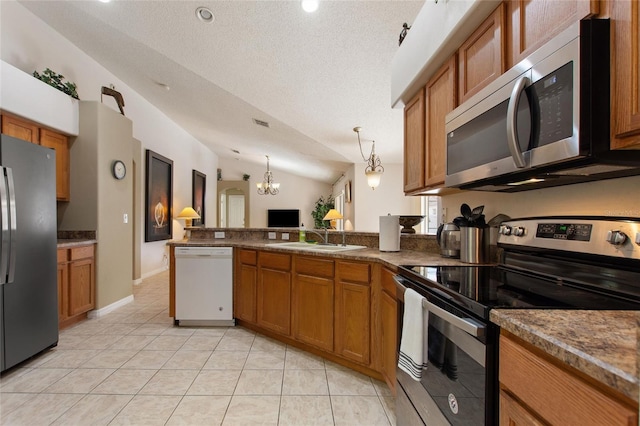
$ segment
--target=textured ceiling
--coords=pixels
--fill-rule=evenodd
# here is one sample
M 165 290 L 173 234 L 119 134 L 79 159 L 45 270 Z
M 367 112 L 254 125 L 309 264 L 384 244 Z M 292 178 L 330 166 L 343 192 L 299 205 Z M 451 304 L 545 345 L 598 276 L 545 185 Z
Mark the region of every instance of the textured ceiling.
M 383 163 L 401 163 L 403 140 L 402 111 L 390 108 L 390 72 L 392 58 L 398 47 L 398 38 L 403 22 L 412 23 L 424 1 L 321 1 L 317 12 L 309 15 L 301 9 L 299 1 L 136 1 L 120 0 L 105 4 L 97 1 L 23 1 L 23 5 L 116 75 L 187 131 L 222 157 L 233 157 L 264 164 L 264 155 L 270 155 L 272 168 L 332 183 L 351 163 L 362 162 L 353 127 L 360 126 L 366 156 L 373 140 Z M 215 14 L 215 21 L 210 24 L 200 22 L 195 15 L 197 6 L 206 6 Z M 270 122 L 270 129 L 254 125 L 252 118 Z M 157 83 L 167 84 L 172 90 L 164 90 Z

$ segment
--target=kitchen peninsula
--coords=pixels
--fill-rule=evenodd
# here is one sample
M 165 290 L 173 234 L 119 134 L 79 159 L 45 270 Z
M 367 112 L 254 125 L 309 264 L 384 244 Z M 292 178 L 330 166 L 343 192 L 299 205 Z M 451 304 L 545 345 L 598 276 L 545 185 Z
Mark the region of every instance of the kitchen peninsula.
M 387 253 L 377 250 L 377 234 L 347 233 L 347 244 L 368 245 L 365 249 L 328 253 L 280 247 L 273 243 L 282 242 L 282 233 L 288 233 L 291 240 L 297 240 L 297 230 L 250 229 L 246 230 L 194 229 L 189 240 L 170 242 L 171 292 L 170 315 L 174 317 L 175 277 L 174 248 L 184 246 L 225 246 L 234 248 L 234 315 L 241 325 L 376 378 L 383 378 L 391 388 L 395 388 L 397 314 L 394 276 L 398 266 L 409 264 L 428 264 L 436 266 L 459 265 L 459 261 L 440 257 L 433 236 L 401 236 L 401 252 Z M 603 393 L 624 399 L 623 406 L 637 412 L 638 384 L 636 365 L 637 352 L 628 349 L 636 340 L 635 327 L 620 327 L 613 339 L 604 324 L 627 324 L 634 314 L 624 311 L 598 311 L 597 319 L 582 312 L 559 310 L 509 310 L 492 314 L 491 319 L 505 331 L 528 341 L 531 332 L 529 320 L 536 321 L 538 330 L 549 315 L 569 319 L 581 314 L 575 321 L 558 322 L 548 345 L 538 345 L 539 349 L 564 368 L 569 369 Z M 270 291 L 262 292 L 260 276 L 264 270 L 275 271 L 285 282 L 284 300 L 269 300 Z M 276 317 L 270 308 L 287 311 L 277 317 L 283 320 L 282 328 L 275 332 L 271 320 Z M 580 324 L 580 335 L 586 339 L 581 346 L 570 339 L 576 332 L 576 324 Z M 339 242 L 342 235 L 332 232 L 329 240 Z M 277 232 L 278 240 L 268 240 L 268 232 Z M 216 232 L 225 232 L 225 238 L 213 238 Z M 264 262 L 277 257 L 276 266 Z M 604 349 L 596 343 L 602 341 L 609 342 Z M 242 317 L 237 308 L 250 314 Z

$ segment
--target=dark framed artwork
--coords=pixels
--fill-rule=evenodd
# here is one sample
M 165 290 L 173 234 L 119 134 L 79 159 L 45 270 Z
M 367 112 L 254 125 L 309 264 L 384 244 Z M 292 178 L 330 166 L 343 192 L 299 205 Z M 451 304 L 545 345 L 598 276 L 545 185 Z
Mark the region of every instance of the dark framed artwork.
M 200 219 L 193 219 L 192 226 L 204 226 L 205 212 L 205 204 L 206 182 L 206 175 L 195 170 L 192 170 L 192 208 L 200 215 Z
M 347 203 L 351 203 L 352 198 L 351 197 L 351 182 L 349 179 L 345 185 L 345 191 L 344 189 L 345 195 L 345 200 Z
M 173 161 L 161 155 L 150 150 L 146 150 L 146 187 L 145 220 L 145 242 L 148 242 L 171 239 L 172 237 L 172 175 Z

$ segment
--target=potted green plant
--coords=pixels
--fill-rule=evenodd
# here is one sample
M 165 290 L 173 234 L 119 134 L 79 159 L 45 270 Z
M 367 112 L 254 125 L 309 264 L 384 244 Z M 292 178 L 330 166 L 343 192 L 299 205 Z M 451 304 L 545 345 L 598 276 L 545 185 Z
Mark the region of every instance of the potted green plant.
M 245 173 L 244 175 L 243 173 L 243 180 L 245 181 L 249 181 L 250 177 L 250 175 Z
M 33 72 L 33 76 L 38 79 L 51 86 L 76 99 L 80 99 L 77 92 L 77 84 L 70 82 L 63 82 L 64 76 L 55 72 L 48 68 L 46 68 L 41 74 L 36 71 Z
M 330 227 L 330 221 L 324 221 L 323 219 L 327 213 L 330 209 L 335 208 L 335 200 L 331 194 L 326 198 L 322 196 L 316 201 L 314 210 L 311 214 L 314 220 L 314 227 L 317 229 L 322 229 Z

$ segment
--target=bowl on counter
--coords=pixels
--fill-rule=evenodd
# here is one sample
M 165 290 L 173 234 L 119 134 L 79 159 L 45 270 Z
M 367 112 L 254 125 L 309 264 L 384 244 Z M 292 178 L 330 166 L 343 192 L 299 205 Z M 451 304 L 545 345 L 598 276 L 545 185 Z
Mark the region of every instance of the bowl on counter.
M 399 223 L 402 227 L 401 233 L 413 234 L 417 232 L 412 228 L 419 224 L 423 220 L 424 216 L 420 215 L 400 215 L 399 218 Z

